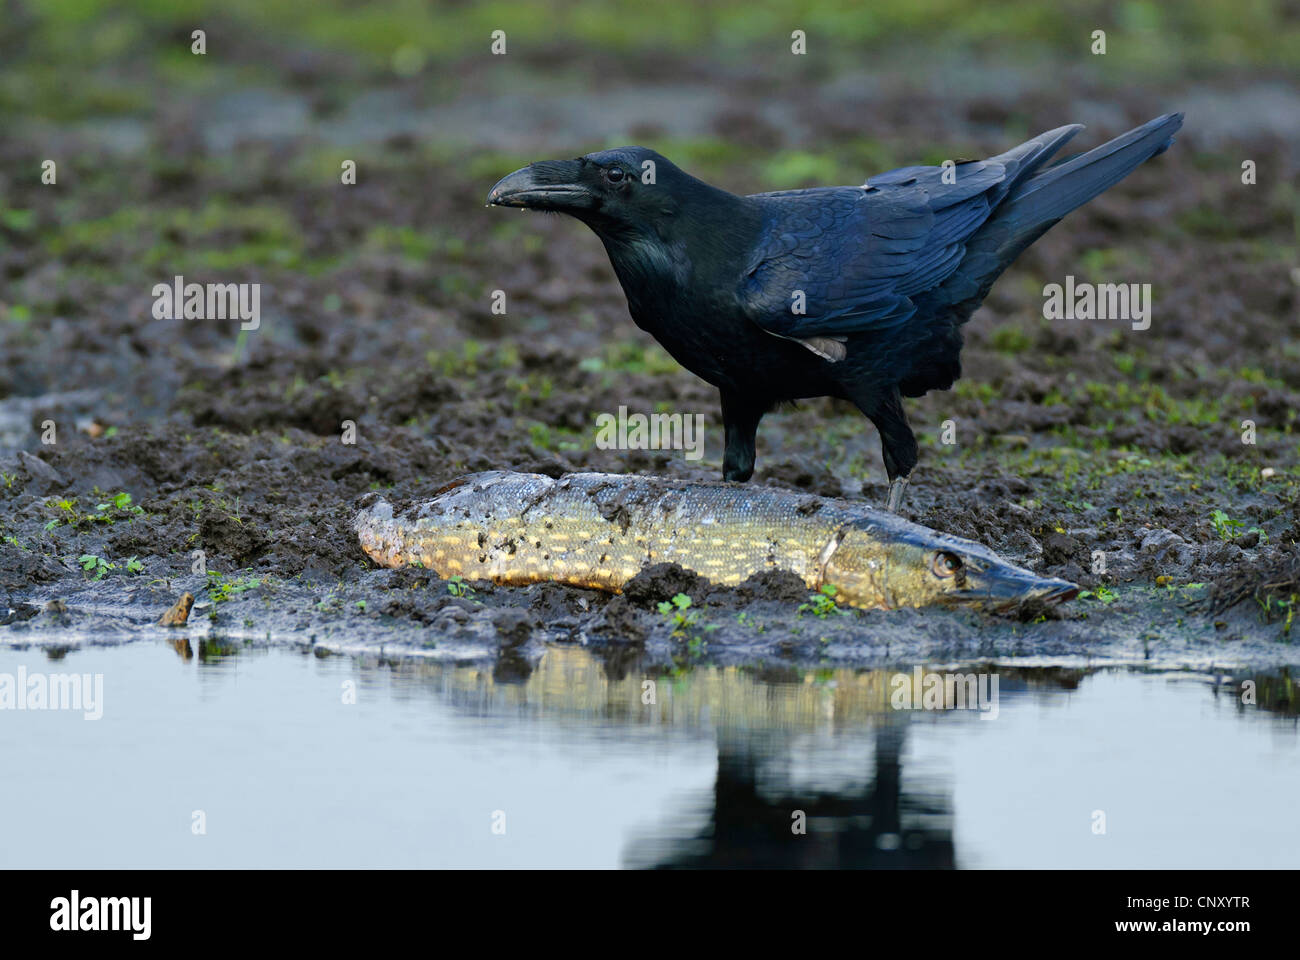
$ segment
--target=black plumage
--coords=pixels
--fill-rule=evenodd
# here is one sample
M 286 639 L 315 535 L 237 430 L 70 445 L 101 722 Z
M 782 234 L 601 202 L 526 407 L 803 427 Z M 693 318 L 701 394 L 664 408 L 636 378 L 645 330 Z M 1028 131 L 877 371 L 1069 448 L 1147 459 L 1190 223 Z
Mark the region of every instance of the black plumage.
M 1049 159 L 1083 127 L 1074 124 L 1046 132 L 997 157 L 945 167 L 913 166 L 875 176 L 859 187 L 831 187 L 737 196 L 693 178 L 655 152 L 641 147 L 618 148 L 571 160 L 537 162 L 502 179 L 489 194 L 489 203 L 565 212 L 587 223 L 603 241 L 636 323 L 655 337 L 681 365 L 719 388 L 725 429 L 724 478 L 745 481 L 753 474 L 757 425 L 764 414 L 783 401 L 830 395 L 853 402 L 877 427 L 891 487 L 889 506 L 896 509 L 919 452 L 901 400 L 948 387 L 960 376 L 961 329 L 999 276 L 1021 252 L 1067 213 L 1091 199 L 1169 146 L 1183 116 L 1169 113 L 1088 152 L 1048 166 Z

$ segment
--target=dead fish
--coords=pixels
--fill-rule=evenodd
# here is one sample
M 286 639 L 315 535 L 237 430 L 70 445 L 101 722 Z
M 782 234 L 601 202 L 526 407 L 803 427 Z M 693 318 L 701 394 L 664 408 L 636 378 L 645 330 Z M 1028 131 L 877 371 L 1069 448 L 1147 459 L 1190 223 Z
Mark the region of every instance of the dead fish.
M 1030 600 L 1057 602 L 1075 597 L 1079 587 L 1064 580 L 1045 578 L 1001 559 L 985 546 L 938 532 L 862 504 L 724 482 L 672 481 L 649 477 L 578 472 L 561 477 L 494 471 L 465 476 L 436 491 L 433 498 L 396 513 L 382 498 L 367 504 L 354 521 L 362 548 L 377 563 L 386 567 L 421 566 L 444 578 L 482 579 L 509 586 L 547 581 L 616 592 L 648 565 L 673 561 L 721 585 L 736 585 L 765 570 L 786 570 L 800 576 L 812 591 L 833 584 L 836 598 L 855 607 L 888 609 L 957 603 L 996 610 Z

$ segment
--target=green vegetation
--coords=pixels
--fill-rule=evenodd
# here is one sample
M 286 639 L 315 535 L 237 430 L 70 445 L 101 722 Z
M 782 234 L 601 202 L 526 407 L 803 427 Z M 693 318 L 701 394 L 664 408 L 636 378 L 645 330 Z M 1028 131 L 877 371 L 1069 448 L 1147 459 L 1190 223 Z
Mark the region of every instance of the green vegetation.
M 212 606 L 210 617 L 215 619 L 218 605 L 234 598 L 245 592 L 256 588 L 262 585 L 262 581 L 256 578 L 246 577 L 232 578 L 210 569 L 207 573 L 207 593 Z
M 657 608 L 660 614 L 670 619 L 674 626 L 673 635 L 681 635 L 695 624 L 697 615 L 696 611 L 691 610 L 693 602 L 690 596 L 679 592 L 669 601 L 662 601 L 657 604 Z
M 700 623 L 698 608 L 693 608 L 692 598 L 684 593 L 678 593 L 672 597 L 670 601 L 662 601 L 657 604 L 658 612 L 669 620 L 673 628 L 671 636 L 688 639 L 691 652 L 698 654 L 703 652 L 703 640 L 696 631 L 709 632 L 716 629 L 716 625 Z
M 512 54 L 584 44 L 622 52 L 671 46 L 733 59 L 760 50 L 788 52 L 792 28 L 808 32 L 810 49 L 837 60 L 859 58 L 902 35 L 927 46 L 978 47 L 996 43 L 1014 44 L 1023 56 L 1077 56 L 1087 51 L 1092 29 L 1108 30 L 1107 59 L 1121 75 L 1175 70 L 1186 62 L 1291 66 L 1300 52 L 1300 32 L 1282 0 L 1206 0 L 1185 4 L 1159 4 L 1149 0 L 1082 0 L 1065 6 L 1013 0 L 974 5 L 960 0 L 885 0 L 866 6 L 842 0 L 718 0 L 704 13 L 693 3 L 617 4 L 596 3 L 540 4 L 526 0 L 500 0 L 471 4 L 389 0 L 358 4 L 344 0 L 227 0 L 221 22 L 232 26 L 208 38 L 213 47 L 241 25 L 263 38 L 267 49 L 278 49 L 289 39 L 352 55 L 370 67 L 407 77 L 432 72 L 466 53 L 467 38 L 480 38 L 485 52 L 494 29 L 506 29 Z M 189 32 L 209 12 L 202 0 L 136 0 L 130 4 L 103 0 L 44 0 L 22 23 L 26 69 L 6 74 L 0 88 L 0 110 L 36 106 L 60 119 L 145 110 L 151 85 L 162 84 L 194 91 L 216 88 L 233 74 L 254 82 L 272 68 L 251 58 L 238 58 L 222 70 L 189 53 Z M 102 71 L 105 66 L 133 56 L 150 65 L 146 85 Z M 75 83 L 57 65 L 75 62 L 97 78 L 95 83 Z M 158 38 L 172 38 L 172 47 L 162 47 Z
M 1300 599 L 1300 595 L 1293 592 L 1285 600 L 1271 593 L 1265 594 L 1262 598 L 1257 595 L 1256 600 L 1261 609 L 1260 614 L 1261 621 L 1265 623 L 1272 623 L 1280 619 L 1282 623 L 1282 633 L 1285 638 L 1290 639 L 1297 603 Z
M 302 268 L 302 234 L 290 212 L 271 203 L 252 205 L 223 198 L 211 198 L 200 209 L 160 206 L 126 206 L 97 219 L 71 221 L 54 225 L 43 235 L 46 253 L 71 265 L 97 262 L 105 249 L 115 251 L 115 256 L 126 257 L 155 272 L 194 274 L 243 268 L 248 266 Z
M 93 575 L 91 579 L 97 581 L 103 578 L 115 566 L 103 558 L 90 554 L 84 554 L 78 557 L 78 561 L 86 572 Z
M 1104 605 L 1108 605 L 1116 600 L 1119 596 L 1115 592 L 1103 585 L 1099 585 L 1095 590 L 1081 590 L 1078 595 L 1079 599 L 1087 599 L 1091 598 L 1095 599 Z
M 1020 354 L 1032 346 L 1032 339 L 1028 333 L 1018 326 L 1011 324 L 1004 324 L 991 331 L 990 343 L 995 350 L 1010 355 Z
M 91 581 L 98 581 L 102 579 L 111 571 L 119 569 L 119 565 L 108 561 L 102 557 L 87 553 L 79 556 L 77 560 L 85 572 L 91 575 Z M 143 564 L 133 555 L 121 565 L 128 573 L 137 574 L 143 571 Z
M 93 512 L 82 512 L 78 507 L 79 500 L 75 497 L 50 498 L 45 501 L 45 506 L 54 511 L 54 518 L 45 524 L 45 530 L 52 530 L 62 524 L 81 531 L 97 524 L 111 525 L 119 521 L 129 521 L 144 513 L 143 508 L 134 504 L 131 495 L 123 491 L 109 496 L 105 501 L 97 503 Z M 101 495 L 97 488 L 96 495 Z
M 838 592 L 838 588 L 831 584 L 824 584 L 817 593 L 810 594 L 808 601 L 798 606 L 797 615 L 801 616 L 808 611 L 822 620 L 832 614 L 848 615 L 848 611 L 841 608 L 835 598 Z
M 1216 533 L 1222 540 L 1229 541 L 1233 539 L 1243 525 L 1241 521 L 1233 520 L 1223 510 L 1217 509 L 1212 512 L 1210 519 Z
M 636 341 L 621 341 L 606 345 L 603 356 L 587 357 L 578 362 L 579 368 L 588 372 L 654 374 L 669 374 L 677 372 L 680 368 L 659 344 Z M 606 379 L 607 384 L 615 382 L 612 376 Z
M 1215 532 L 1221 540 L 1231 541 L 1241 534 L 1244 522 L 1233 519 L 1221 509 L 1215 509 L 1210 516 L 1211 523 Z M 1262 542 L 1267 542 L 1267 532 L 1256 525 L 1243 532 L 1257 534 Z
M 474 588 L 460 576 L 456 575 L 448 578 L 447 585 L 447 590 L 450 595 L 457 597 L 463 597 L 473 599 L 475 592 Z

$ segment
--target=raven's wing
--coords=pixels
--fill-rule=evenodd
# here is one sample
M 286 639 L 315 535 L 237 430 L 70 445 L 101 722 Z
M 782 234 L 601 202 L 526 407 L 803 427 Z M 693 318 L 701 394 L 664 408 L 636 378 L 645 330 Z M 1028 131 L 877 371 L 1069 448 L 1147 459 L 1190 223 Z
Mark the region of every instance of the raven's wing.
M 917 310 L 911 298 L 937 286 L 954 273 L 965 254 L 965 242 L 979 229 L 1015 182 L 1040 165 L 1081 127 L 1074 125 L 1047 132 L 1005 154 L 984 161 L 959 163 L 949 168 L 920 166 L 902 168 L 872 178 L 861 187 L 828 188 L 755 195 L 765 212 L 765 228 L 742 277 L 738 294 L 747 317 L 771 334 L 801 340 L 842 337 L 854 333 L 885 329 L 907 322 Z

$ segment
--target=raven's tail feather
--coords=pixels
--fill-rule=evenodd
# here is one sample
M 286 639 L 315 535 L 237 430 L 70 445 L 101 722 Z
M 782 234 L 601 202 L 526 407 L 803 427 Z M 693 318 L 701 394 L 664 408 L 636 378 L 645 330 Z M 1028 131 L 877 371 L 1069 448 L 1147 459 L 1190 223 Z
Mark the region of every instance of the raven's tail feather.
M 1087 152 L 1043 168 L 1040 164 L 1080 128 L 1066 126 L 1042 135 L 1004 155 L 1005 159 L 1044 141 L 1044 149 L 1028 151 L 1025 171 L 1017 171 L 1003 199 L 983 226 L 966 243 L 966 253 L 959 267 L 934 293 L 935 307 L 948 306 L 955 321 L 964 322 L 987 294 L 993 283 L 1020 253 L 1069 212 L 1081 206 L 1124 178 L 1143 162 L 1167 150 L 1184 117 L 1182 112 L 1163 115 Z
M 996 162 L 1003 165 L 1007 174 L 999 190 L 989 197 L 991 205 L 996 206 L 1008 193 L 1051 159 L 1060 148 L 1085 127 L 1081 124 L 1069 124 L 1043 133 L 1003 154 L 989 158 L 989 162 Z
M 1165 151 L 1171 144 L 1175 133 L 1181 126 L 1184 114 L 1174 113 L 1157 118 L 1083 154 L 1059 162 L 1016 185 L 1005 200 L 1007 212 L 1028 226 L 1056 220 L 1095 197 L 1124 178 L 1143 162 Z

